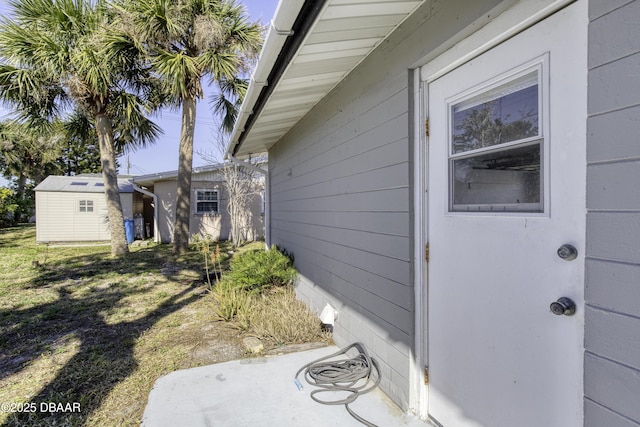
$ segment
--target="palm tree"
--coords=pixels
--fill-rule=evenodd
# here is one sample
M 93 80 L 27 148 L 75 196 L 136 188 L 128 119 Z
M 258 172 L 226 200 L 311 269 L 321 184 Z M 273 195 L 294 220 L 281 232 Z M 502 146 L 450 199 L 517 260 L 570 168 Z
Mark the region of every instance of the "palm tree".
M 0 153 L 2 154 L 5 168 L 3 172 L 8 176 L 13 176 L 17 178 L 17 185 L 16 192 L 19 198 L 22 198 L 27 182 L 30 178 L 36 184 L 43 180 L 42 172 L 50 164 L 54 164 L 59 155 L 61 147 L 61 136 L 50 126 L 38 126 L 13 120 L 6 120 L 0 123 Z
M 111 255 L 120 255 L 128 252 L 123 222 L 122 206 L 119 196 L 115 156 L 114 123 L 123 123 L 125 129 L 138 128 L 135 132 L 128 131 L 130 140 L 135 139 L 138 144 L 144 145 L 153 141 L 159 132 L 158 128 L 145 117 L 143 110 L 150 92 L 146 90 L 146 82 L 151 81 L 147 71 L 141 68 L 135 49 L 123 49 L 111 39 L 111 13 L 100 0 L 15 0 L 10 3 L 13 9 L 11 19 L 5 18 L 0 23 L 0 100 L 16 107 L 23 120 L 49 119 L 63 114 L 72 106 L 86 116 L 93 124 L 97 133 L 111 235 Z
M 18 209 L 15 211 L 14 222 L 22 221 L 24 216 L 32 210 L 32 204 L 25 195 L 28 181 L 35 185 L 41 182 L 48 173 L 56 173 L 59 169 L 56 162 L 60 154 L 62 140 L 61 136 L 50 123 L 45 122 L 35 123 L 25 123 L 14 120 L 0 121 L 0 154 L 2 158 L 0 162 L 0 170 L 5 177 L 16 177 L 16 199 L 19 203 Z
M 238 103 L 246 90 L 246 82 L 241 77 L 253 63 L 262 43 L 262 27 L 257 23 L 249 22 L 244 7 L 231 0 L 185 0 L 176 2 L 167 0 L 142 0 L 133 2 L 122 0 L 119 5 L 123 16 L 132 19 L 132 34 L 137 35 L 140 44 L 146 46 L 154 69 L 164 82 L 165 90 L 173 106 L 182 108 L 182 118 L 179 151 L 178 181 L 175 225 L 173 239 L 175 253 L 187 251 L 189 240 L 190 197 L 197 100 L 203 98 L 202 79 L 207 76 L 210 84 L 216 84 L 220 90 L 213 101 L 214 111 L 222 117 L 223 128 L 230 132 L 237 113 Z

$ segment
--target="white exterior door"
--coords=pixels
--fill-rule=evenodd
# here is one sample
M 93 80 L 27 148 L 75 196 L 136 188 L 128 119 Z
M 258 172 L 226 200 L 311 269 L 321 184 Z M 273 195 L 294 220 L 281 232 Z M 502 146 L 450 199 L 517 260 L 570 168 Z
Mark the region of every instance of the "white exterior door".
M 427 85 L 430 126 L 428 172 L 428 240 L 431 254 L 428 269 L 428 409 L 430 417 L 445 427 L 481 426 L 500 427 L 561 427 L 583 426 L 583 370 L 586 132 L 586 12 L 575 3 Z M 549 307 L 563 296 L 575 303 L 575 314 L 558 304 Z M 577 250 L 577 258 L 571 252 L 571 246 Z

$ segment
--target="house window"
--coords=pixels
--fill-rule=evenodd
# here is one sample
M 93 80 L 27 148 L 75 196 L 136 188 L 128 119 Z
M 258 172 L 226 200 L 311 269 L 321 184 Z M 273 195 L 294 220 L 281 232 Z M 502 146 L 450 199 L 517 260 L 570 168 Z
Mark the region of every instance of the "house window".
M 93 200 L 80 200 L 79 203 L 79 212 L 84 213 L 89 213 L 94 211 L 94 207 Z
M 196 190 L 196 214 L 211 214 L 219 212 L 219 203 L 218 190 Z
M 493 86 L 472 91 L 470 95 L 449 103 L 450 130 L 449 171 L 450 212 L 543 212 L 543 177 L 542 173 L 543 141 L 541 110 L 541 67 L 536 67 Z

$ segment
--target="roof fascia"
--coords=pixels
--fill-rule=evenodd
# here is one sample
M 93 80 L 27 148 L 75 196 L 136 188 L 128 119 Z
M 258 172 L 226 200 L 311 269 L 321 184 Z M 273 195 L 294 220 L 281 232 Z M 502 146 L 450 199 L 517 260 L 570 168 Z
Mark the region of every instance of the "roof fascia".
M 296 0 L 281 0 L 272 23 L 248 91 L 238 116 L 239 118 L 232 132 L 231 141 L 227 150 L 226 158 L 235 156 L 247 135 L 279 81 L 305 39 L 308 32 L 313 26 L 328 0 L 305 0 L 301 7 Z M 276 27 L 279 23 L 286 24 L 297 5 L 299 11 L 291 27 L 287 29 Z M 277 52 L 273 47 L 278 44 L 282 44 L 281 49 Z M 255 96 L 256 87 L 261 87 L 259 95 Z M 266 81 L 262 76 L 268 71 Z M 283 45 L 281 37 L 286 37 Z

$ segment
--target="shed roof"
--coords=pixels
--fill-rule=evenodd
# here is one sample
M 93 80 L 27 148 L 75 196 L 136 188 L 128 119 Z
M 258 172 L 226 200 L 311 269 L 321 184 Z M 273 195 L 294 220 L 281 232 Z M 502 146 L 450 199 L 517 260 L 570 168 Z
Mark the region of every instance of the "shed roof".
M 104 193 L 104 184 L 102 176 L 58 176 L 50 175 L 35 188 L 35 191 L 50 192 L 67 192 L 90 193 Z M 119 177 L 118 184 L 120 193 L 134 193 L 133 185 L 129 178 Z
M 145 175 L 141 175 L 133 177 L 132 182 L 135 184 L 145 186 L 152 186 L 155 182 L 159 181 L 172 180 L 177 179 L 178 175 L 177 169 L 172 171 L 162 172 L 149 174 Z M 219 163 L 200 167 L 194 167 L 192 170 L 192 176 L 197 174 L 204 173 L 214 172 L 220 169 L 225 166 Z
M 422 4 L 425 0 L 280 0 L 247 92 L 233 130 L 227 154 L 240 157 L 265 152 L 283 136 L 406 19 Z

